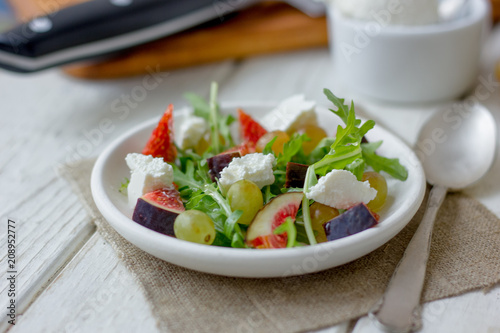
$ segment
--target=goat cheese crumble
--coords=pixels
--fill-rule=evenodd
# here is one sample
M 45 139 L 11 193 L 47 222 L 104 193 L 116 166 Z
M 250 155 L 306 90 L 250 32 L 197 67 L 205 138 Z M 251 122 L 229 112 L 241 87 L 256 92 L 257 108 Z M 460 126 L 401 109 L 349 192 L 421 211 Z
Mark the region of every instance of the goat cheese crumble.
M 172 186 L 173 179 L 174 179 L 172 166 L 165 162 L 164 162 L 163 158 L 154 158 L 154 157 L 136 153 L 129 153 L 125 159 L 127 164 L 131 171 L 131 177 L 127 188 L 129 203 L 130 207 L 134 207 L 141 196 L 149 192 Z
M 309 199 L 312 199 L 320 203 L 339 209 L 347 209 L 358 203 L 367 203 L 375 198 L 377 191 L 371 187 L 368 181 L 362 182 L 357 180 L 354 174 L 345 170 L 333 170 L 319 179 L 317 184 L 311 187 L 305 196 Z
M 227 192 L 232 184 L 243 179 L 251 181 L 255 183 L 260 188 L 274 183 L 275 179 L 273 171 L 273 167 L 275 163 L 275 157 L 271 154 L 265 155 L 261 153 L 251 153 L 253 154 L 248 154 L 240 158 L 234 158 L 221 172 L 219 182 L 221 187 L 224 192 Z
M 282 101 L 278 106 L 265 116 L 263 118 L 261 124 L 269 131 L 280 130 L 288 133 L 295 130 L 298 126 L 313 125 L 317 125 L 317 116 L 315 111 L 316 103 L 313 101 L 309 101 L 305 99 L 304 95 L 294 95 Z

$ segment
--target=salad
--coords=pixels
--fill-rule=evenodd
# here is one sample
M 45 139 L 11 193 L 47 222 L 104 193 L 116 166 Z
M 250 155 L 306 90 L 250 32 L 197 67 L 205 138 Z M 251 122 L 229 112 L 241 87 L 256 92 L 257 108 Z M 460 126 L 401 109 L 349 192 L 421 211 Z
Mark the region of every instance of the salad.
M 327 89 L 323 92 L 333 104 L 332 117 L 340 117 L 344 124 L 328 135 L 327 131 L 318 124 L 314 102 L 305 100 L 301 95 L 289 97 L 262 119 L 254 119 L 242 109 L 237 110 L 238 118 L 220 113 L 217 101 L 218 84 L 212 83 L 209 101 L 191 93 L 184 95 L 193 107 L 191 111 L 177 116 L 175 125 L 173 106 L 168 107 L 140 153 L 127 154 L 126 161 L 132 176 L 122 184 L 121 192 L 128 195 L 129 205 L 134 208 L 132 219 L 143 226 L 161 233 L 187 241 L 208 245 L 241 248 L 284 248 L 312 245 L 349 236 L 376 225 L 387 196 L 387 183 L 382 171 L 388 176 L 403 181 L 407 179 L 407 170 L 397 159 L 380 156 L 375 152 L 382 142 L 368 142 L 364 135 L 376 125 L 373 119 L 363 122 L 356 117 L 353 102 L 349 106 Z M 233 129 L 237 125 L 240 134 L 235 135 Z

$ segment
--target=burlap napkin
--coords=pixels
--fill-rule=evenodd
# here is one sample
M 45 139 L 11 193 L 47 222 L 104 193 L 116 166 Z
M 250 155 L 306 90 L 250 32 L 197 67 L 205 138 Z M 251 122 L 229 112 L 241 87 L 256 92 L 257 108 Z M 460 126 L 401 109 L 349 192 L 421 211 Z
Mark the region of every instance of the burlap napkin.
M 215 276 L 184 269 L 155 258 L 132 245 L 111 228 L 98 211 L 91 196 L 89 182 L 91 169 L 94 161 L 87 160 L 75 165 L 62 168 L 61 173 L 70 183 L 95 221 L 99 232 L 110 243 L 140 284 L 156 318 L 161 331 L 178 332 L 294 332 L 323 328 L 366 314 L 383 293 L 391 276 L 419 222 L 423 213 L 422 207 L 407 227 L 391 241 L 370 254 L 351 263 L 322 272 L 303 276 L 272 279 L 246 279 Z M 438 215 L 433 237 L 432 246 L 422 301 L 426 302 L 456 295 L 475 289 L 491 287 L 500 281 L 500 220 L 474 199 L 458 194 L 449 194 Z

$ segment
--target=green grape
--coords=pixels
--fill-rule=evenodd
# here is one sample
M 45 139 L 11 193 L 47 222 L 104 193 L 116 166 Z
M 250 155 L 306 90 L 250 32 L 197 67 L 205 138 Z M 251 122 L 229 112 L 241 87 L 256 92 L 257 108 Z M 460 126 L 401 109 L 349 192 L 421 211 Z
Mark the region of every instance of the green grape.
M 365 172 L 362 177 L 362 181 L 367 181 L 370 183 L 370 187 L 374 188 L 377 192 L 376 197 L 367 204 L 367 205 L 373 212 L 377 212 L 381 210 L 385 203 L 387 196 L 388 189 L 387 188 L 387 183 L 384 177 L 380 174 L 376 172 Z
M 323 226 L 323 224 L 331 220 L 339 215 L 339 211 L 336 209 L 318 202 L 314 202 L 310 207 L 310 211 L 311 221 L 312 227 L 316 235 L 316 239 L 318 243 L 325 242 L 327 241 L 326 235 Z
M 174 223 L 174 232 L 176 237 L 180 239 L 196 243 L 210 245 L 212 244 L 215 238 L 215 227 L 213 222 L 209 216 L 203 212 L 196 210 L 188 210 L 178 215 Z
M 238 223 L 248 225 L 250 224 L 257 213 L 263 206 L 263 196 L 261 191 L 257 185 L 251 181 L 247 180 L 241 180 L 231 185 L 231 186 L 227 194 L 227 198 L 233 211 L 238 210 L 242 210 L 243 214 L 238 221 Z

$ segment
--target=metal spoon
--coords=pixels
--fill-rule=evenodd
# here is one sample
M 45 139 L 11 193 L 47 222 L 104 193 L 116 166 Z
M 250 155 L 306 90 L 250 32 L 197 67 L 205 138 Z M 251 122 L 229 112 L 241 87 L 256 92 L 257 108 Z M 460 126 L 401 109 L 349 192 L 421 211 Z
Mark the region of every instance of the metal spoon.
M 417 230 L 407 248 L 393 276 L 383 297 L 370 313 L 370 317 L 384 330 L 392 332 L 407 332 L 418 329 L 421 325 L 420 314 L 420 298 L 423 286 L 433 227 L 435 218 L 448 190 L 460 190 L 476 182 L 485 175 L 491 166 L 495 157 L 497 131 L 494 118 L 485 107 L 479 104 L 468 105 L 456 104 L 453 108 L 440 110 L 429 119 L 421 130 L 415 150 L 424 168 L 427 180 L 433 186 L 430 193 L 425 214 Z

